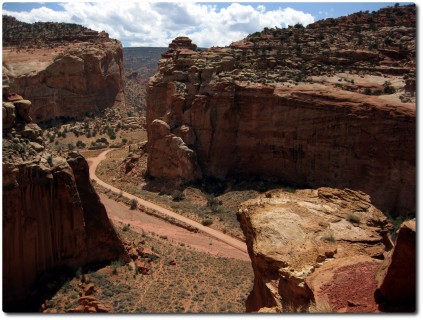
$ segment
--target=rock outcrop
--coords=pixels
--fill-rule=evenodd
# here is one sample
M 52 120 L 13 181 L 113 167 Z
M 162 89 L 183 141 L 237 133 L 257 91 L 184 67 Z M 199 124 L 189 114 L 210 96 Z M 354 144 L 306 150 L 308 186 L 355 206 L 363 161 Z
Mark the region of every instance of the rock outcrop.
M 300 25 L 284 29 L 265 29 L 225 48 L 213 48 L 202 51 L 194 51 L 189 40 L 175 41 L 159 63 L 159 70 L 150 80 L 147 92 L 147 124 L 149 147 L 148 173 L 150 177 L 171 180 L 173 184 L 183 184 L 203 177 L 224 178 L 245 176 L 276 179 L 298 185 L 317 187 L 325 186 L 360 190 L 370 195 L 373 204 L 382 210 L 397 215 L 415 211 L 416 173 L 415 155 L 416 131 L 415 76 L 415 6 L 401 6 L 383 9 L 374 13 L 361 12 L 350 16 L 320 21 L 305 28 Z M 162 121 L 170 128 L 166 142 L 156 132 L 157 121 Z M 163 178 L 161 168 L 188 168 L 183 175 L 176 171 Z M 185 156 L 169 156 L 170 137 L 182 139 L 174 143 L 174 149 Z M 188 165 L 186 148 L 190 149 Z
M 34 121 L 38 122 L 58 117 L 76 117 L 83 116 L 87 113 L 101 111 L 110 107 L 125 109 L 123 82 L 123 57 L 122 46 L 120 42 L 109 38 L 105 32 L 100 33 L 73 24 L 37 23 L 33 25 L 22 23 L 11 17 L 3 17 L 3 53 L 3 74 L 7 77 L 11 90 L 31 100 L 33 105 L 30 114 Z
M 416 221 L 414 218 L 403 223 L 398 231 L 396 243 L 394 249 L 390 251 L 378 272 L 377 278 L 378 282 L 378 292 L 382 297 L 383 308 L 396 311 L 404 309 L 411 312 L 416 312 L 416 283 L 417 279 L 416 274 Z
M 385 248 L 383 233 L 388 219 L 370 203 L 370 197 L 364 193 L 345 189 L 320 188 L 316 190 L 298 190 L 294 193 L 283 191 L 273 191 L 243 204 L 239 211 L 238 216 L 245 237 L 255 276 L 253 289 L 246 302 L 247 311 L 257 311 L 263 308 L 275 308 L 287 312 L 298 310 L 307 311 L 313 301 L 321 311 L 323 305 L 330 305 L 330 312 L 373 312 L 379 310 L 373 294 L 378 287 L 375 276 L 382 261 Z
M 22 100 L 3 102 L 3 311 L 23 311 L 22 306 L 29 303 L 26 299 L 30 291 L 37 294 L 37 288 L 32 287 L 41 273 L 60 267 L 75 269 L 89 263 L 102 262 L 120 258 L 127 259 L 127 254 L 116 232 L 108 219 L 105 208 L 92 186 L 89 179 L 87 162 L 82 156 L 75 152 L 68 154 L 67 158 L 52 155 L 45 148 L 45 143 L 41 135 L 42 131 L 35 123 L 29 123 L 30 101 Z

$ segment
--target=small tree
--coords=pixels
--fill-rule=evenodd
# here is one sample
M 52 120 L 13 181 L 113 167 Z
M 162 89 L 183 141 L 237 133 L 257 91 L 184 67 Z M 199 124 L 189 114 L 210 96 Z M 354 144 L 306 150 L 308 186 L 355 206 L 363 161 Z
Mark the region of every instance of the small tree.
M 130 204 L 130 209 L 132 210 L 136 209 L 138 205 L 138 201 L 135 199 L 131 199 Z

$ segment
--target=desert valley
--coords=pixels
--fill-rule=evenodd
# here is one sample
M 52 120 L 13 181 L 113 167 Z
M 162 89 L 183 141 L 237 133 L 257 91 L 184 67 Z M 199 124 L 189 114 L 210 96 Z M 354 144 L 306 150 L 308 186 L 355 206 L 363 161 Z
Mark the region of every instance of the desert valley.
M 343 313 L 416 312 L 416 6 L 394 4 L 374 12 L 362 11 L 337 18 L 328 18 L 304 26 L 300 23 L 284 28 L 265 28 L 223 47 L 201 48 L 188 37 L 179 35 L 165 47 L 126 47 L 103 31 L 69 23 L 47 22 L 26 23 L 7 15 L 2 15 L 3 91 L 2 106 L 3 216 L 3 311 L 47 313 Z

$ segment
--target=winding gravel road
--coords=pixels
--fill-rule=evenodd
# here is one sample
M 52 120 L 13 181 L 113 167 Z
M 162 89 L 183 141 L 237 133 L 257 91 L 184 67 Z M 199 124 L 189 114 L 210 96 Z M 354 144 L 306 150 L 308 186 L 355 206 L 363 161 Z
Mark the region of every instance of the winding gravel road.
M 195 221 L 162 207 L 158 205 L 135 196 L 113 186 L 101 180 L 96 174 L 96 170 L 99 163 L 105 159 L 107 154 L 114 149 L 107 149 L 101 153 L 96 157 L 88 158 L 90 165 L 89 170 L 90 178 L 103 187 L 117 193 L 123 193 L 121 194 L 129 199 L 135 199 L 141 205 L 166 215 L 187 224 L 192 226 L 214 238 L 223 242 L 243 252 L 247 253 L 247 247 L 245 243 L 237 239 L 233 238 L 228 235 L 214 229 L 205 226 Z

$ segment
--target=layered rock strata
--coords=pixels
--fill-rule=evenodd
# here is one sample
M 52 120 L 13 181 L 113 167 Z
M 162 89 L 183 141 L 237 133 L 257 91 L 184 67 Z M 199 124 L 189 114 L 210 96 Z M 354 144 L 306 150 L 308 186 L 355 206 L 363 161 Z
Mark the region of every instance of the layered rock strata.
M 89 179 L 87 162 L 82 156 L 75 152 L 68 154 L 67 158 L 52 155 L 46 150 L 41 130 L 35 123 L 29 123 L 30 102 L 26 100 L 17 100 L 12 102 L 3 102 L 3 311 L 14 311 L 24 302 L 31 290 L 33 296 L 39 288 L 31 288 L 42 273 L 58 267 L 66 267 L 74 269 L 89 263 L 108 261 L 121 258 L 126 260 L 127 254 L 117 234 L 107 217 L 106 210 L 92 186 Z
M 32 29 L 15 19 L 12 24 L 10 17 L 3 22 L 3 32 L 11 37 L 4 39 L 3 48 L 3 74 L 7 77 L 11 90 L 20 94 L 32 101 L 31 115 L 36 122 L 59 117 L 78 117 L 90 112 L 96 112 L 112 107 L 125 109 L 123 81 L 123 54 L 121 42 L 109 38 L 105 32 L 100 33 L 80 27 L 73 32 L 77 25 L 61 24 L 43 23 L 37 23 Z M 26 37 L 38 39 L 36 43 L 30 42 L 17 45 L 12 41 L 13 37 L 21 39 Z M 69 29 L 69 37 L 65 37 L 62 33 Z M 53 30 L 57 30 L 52 35 L 48 36 Z
M 153 179 L 170 180 L 172 185 L 188 183 L 203 177 L 224 179 L 243 176 L 276 179 L 295 184 L 314 187 L 327 186 L 360 190 L 370 195 L 373 203 L 382 210 L 394 214 L 405 214 L 415 210 L 415 156 L 416 112 L 414 83 L 415 79 L 415 6 L 386 8 L 374 13 L 360 13 L 345 17 L 320 21 L 305 28 L 299 25 L 284 29 L 265 29 L 225 48 L 213 48 L 203 51 L 194 51 L 190 41 L 175 41 L 160 61 L 158 71 L 150 80 L 147 92 L 147 124 L 149 147 L 148 173 Z M 157 134 L 157 121 L 162 121 L 161 126 L 169 128 L 165 136 Z M 161 168 L 170 168 L 166 174 L 162 174 Z M 172 140 L 174 148 L 170 151 L 169 145 Z
M 387 223 L 386 217 L 370 203 L 370 197 L 363 193 L 346 189 L 320 188 L 316 190 L 298 190 L 294 193 L 283 191 L 272 191 L 258 198 L 245 202 L 239 210 L 238 217 L 245 236 L 254 272 L 254 287 L 246 302 L 247 311 L 258 311 L 263 308 L 275 308 L 284 312 L 308 311 L 313 302 L 321 312 L 373 312 L 379 310 L 374 295 L 377 288 L 376 274 L 381 264 L 387 243 L 384 240 L 384 228 Z M 325 311 L 322 306 L 329 306 Z

